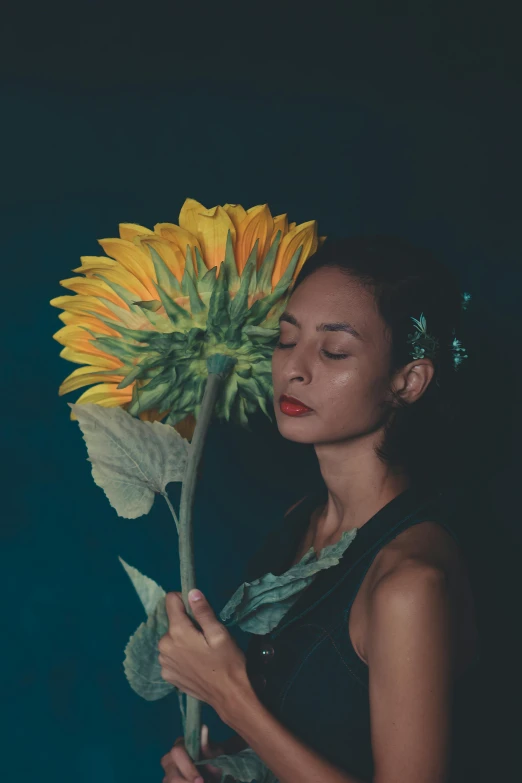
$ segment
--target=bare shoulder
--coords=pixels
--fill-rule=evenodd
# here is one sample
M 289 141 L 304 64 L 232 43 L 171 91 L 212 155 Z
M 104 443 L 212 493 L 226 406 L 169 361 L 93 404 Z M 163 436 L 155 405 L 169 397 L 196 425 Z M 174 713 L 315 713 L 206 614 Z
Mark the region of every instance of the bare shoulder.
M 451 614 L 452 636 L 454 644 L 454 657 L 457 673 L 466 668 L 476 649 L 477 632 L 474 601 L 465 559 L 458 544 L 449 533 L 438 523 L 425 521 L 408 528 L 380 550 L 375 560 L 367 604 L 369 625 L 373 608 L 407 603 L 411 609 L 417 604 L 421 606 L 429 597 L 446 596 L 448 609 Z M 370 638 L 366 635 L 367 644 Z
M 428 571 L 432 569 L 446 574 L 449 579 L 453 573 L 466 568 L 462 553 L 456 541 L 442 525 L 431 521 L 425 521 L 416 524 L 402 532 L 380 550 L 375 560 L 374 585 L 387 576 L 399 571 L 419 575 L 422 570 Z

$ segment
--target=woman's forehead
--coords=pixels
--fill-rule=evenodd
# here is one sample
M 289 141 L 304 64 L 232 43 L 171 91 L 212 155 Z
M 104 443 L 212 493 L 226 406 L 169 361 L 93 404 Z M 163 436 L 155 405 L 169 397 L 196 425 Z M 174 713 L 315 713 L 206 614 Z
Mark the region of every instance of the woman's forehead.
M 378 312 L 374 296 L 362 283 L 342 270 L 335 268 L 321 268 L 305 279 L 290 296 L 286 310 L 297 316 L 301 322 L 344 320 L 351 322 L 358 330 L 382 328 L 382 320 Z

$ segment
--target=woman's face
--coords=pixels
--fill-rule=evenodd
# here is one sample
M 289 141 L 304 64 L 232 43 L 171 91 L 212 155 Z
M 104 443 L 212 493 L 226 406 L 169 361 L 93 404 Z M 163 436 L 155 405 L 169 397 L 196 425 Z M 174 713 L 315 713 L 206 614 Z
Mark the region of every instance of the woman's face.
M 335 268 L 321 268 L 305 279 L 291 296 L 280 322 L 280 344 L 274 350 L 272 364 L 275 415 L 280 433 L 286 438 L 297 442 L 318 444 L 352 439 L 379 429 L 385 424 L 384 402 L 389 399 L 389 375 L 390 347 L 384 322 L 378 313 L 373 295 L 347 273 Z M 294 397 L 313 410 L 298 416 L 287 415 L 280 408 L 281 394 Z

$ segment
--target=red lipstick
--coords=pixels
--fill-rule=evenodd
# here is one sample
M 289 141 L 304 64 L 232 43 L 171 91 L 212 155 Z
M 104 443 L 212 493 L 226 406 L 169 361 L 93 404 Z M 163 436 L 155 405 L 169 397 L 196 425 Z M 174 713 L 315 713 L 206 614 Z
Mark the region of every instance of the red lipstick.
M 292 416 L 299 416 L 312 411 L 313 410 L 294 397 L 282 394 L 280 398 L 280 410 L 287 415 Z

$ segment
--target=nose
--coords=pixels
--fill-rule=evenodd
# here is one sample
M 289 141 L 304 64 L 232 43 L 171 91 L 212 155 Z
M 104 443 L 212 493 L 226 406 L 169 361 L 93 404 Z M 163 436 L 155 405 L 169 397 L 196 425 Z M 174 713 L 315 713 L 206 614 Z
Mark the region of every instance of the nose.
M 284 356 L 284 351 L 280 351 L 283 355 L 279 365 L 281 377 L 282 381 L 287 384 L 291 381 L 298 381 L 304 383 L 309 383 L 312 375 L 312 370 L 310 358 L 305 349 L 305 346 L 297 344 L 287 351 L 287 356 Z

